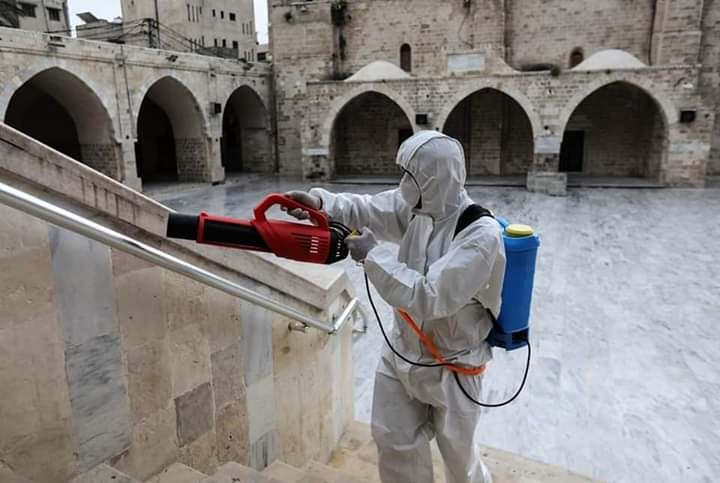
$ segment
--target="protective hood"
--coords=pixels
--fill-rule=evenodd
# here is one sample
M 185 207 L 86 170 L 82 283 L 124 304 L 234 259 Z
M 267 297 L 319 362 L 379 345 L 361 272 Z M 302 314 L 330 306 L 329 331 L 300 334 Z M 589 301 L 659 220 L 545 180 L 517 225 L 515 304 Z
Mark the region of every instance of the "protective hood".
M 434 131 L 420 131 L 405 141 L 399 149 L 396 162 L 399 166 L 411 174 L 419 186 L 421 203 L 420 207 L 415 208 L 413 212 L 430 216 L 437 220 L 445 217 L 457 211 L 462 203 L 466 175 L 464 151 L 460 142 L 444 134 Z M 414 187 L 402 186 L 401 182 L 401 191 L 404 197 Z

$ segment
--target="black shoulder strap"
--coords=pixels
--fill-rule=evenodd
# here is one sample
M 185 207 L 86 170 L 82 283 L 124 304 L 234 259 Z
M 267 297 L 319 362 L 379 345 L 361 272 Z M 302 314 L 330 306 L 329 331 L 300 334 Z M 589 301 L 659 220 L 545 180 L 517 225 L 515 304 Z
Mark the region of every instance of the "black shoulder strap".
M 453 239 L 462 231 L 474 222 L 481 218 L 486 217 L 494 218 L 494 215 L 488 210 L 477 204 L 473 204 L 466 208 L 459 218 L 456 227 Z

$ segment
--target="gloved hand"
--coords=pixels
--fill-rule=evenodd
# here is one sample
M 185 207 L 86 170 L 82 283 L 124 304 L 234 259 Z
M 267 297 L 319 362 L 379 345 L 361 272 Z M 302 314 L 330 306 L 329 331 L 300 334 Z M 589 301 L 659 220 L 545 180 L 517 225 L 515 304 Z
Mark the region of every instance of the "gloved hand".
M 284 195 L 299 203 L 313 209 L 318 210 L 322 209 L 322 199 L 309 193 L 302 191 L 289 191 Z M 284 205 L 281 209 L 290 215 L 300 220 L 305 220 L 309 218 L 309 214 L 308 211 L 297 208 L 288 210 Z
M 378 243 L 372 231 L 365 227 L 360 235 L 352 235 L 346 238 L 345 242 L 350 252 L 351 257 L 358 262 L 363 262 L 367 256 L 367 255 Z

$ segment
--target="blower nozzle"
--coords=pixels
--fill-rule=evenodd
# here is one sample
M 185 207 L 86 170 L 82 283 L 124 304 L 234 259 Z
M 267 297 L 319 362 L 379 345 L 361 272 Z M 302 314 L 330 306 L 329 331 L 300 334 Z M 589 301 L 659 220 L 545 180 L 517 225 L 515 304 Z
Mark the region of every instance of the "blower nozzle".
M 255 207 L 255 220 L 244 220 L 210 215 L 204 212 L 199 215 L 172 213 L 168 217 L 167 236 L 171 238 L 193 240 L 199 243 L 253 251 L 270 252 L 280 257 L 312 263 L 331 264 L 346 258 L 349 252 L 344 239 L 350 235 L 350 230 L 342 224 L 328 220 L 327 215 L 319 211 L 310 209 L 283 195 L 271 194 Z M 299 207 L 308 212 L 313 225 L 277 220 L 268 220 L 264 212 L 277 203 L 290 209 Z

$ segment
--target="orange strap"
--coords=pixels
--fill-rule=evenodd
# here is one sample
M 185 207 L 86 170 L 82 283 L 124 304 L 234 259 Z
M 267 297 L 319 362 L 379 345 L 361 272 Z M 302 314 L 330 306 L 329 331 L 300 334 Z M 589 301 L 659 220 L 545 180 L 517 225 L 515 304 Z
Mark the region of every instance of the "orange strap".
M 430 337 L 420 329 L 416 323 L 408 313 L 402 310 L 398 309 L 399 314 L 410 327 L 433 357 L 438 362 L 445 365 L 444 367 L 453 372 L 470 376 L 475 376 L 483 374 L 486 369 L 486 364 L 478 367 L 465 367 L 450 363 L 447 362 L 435 345 L 431 337 Z

